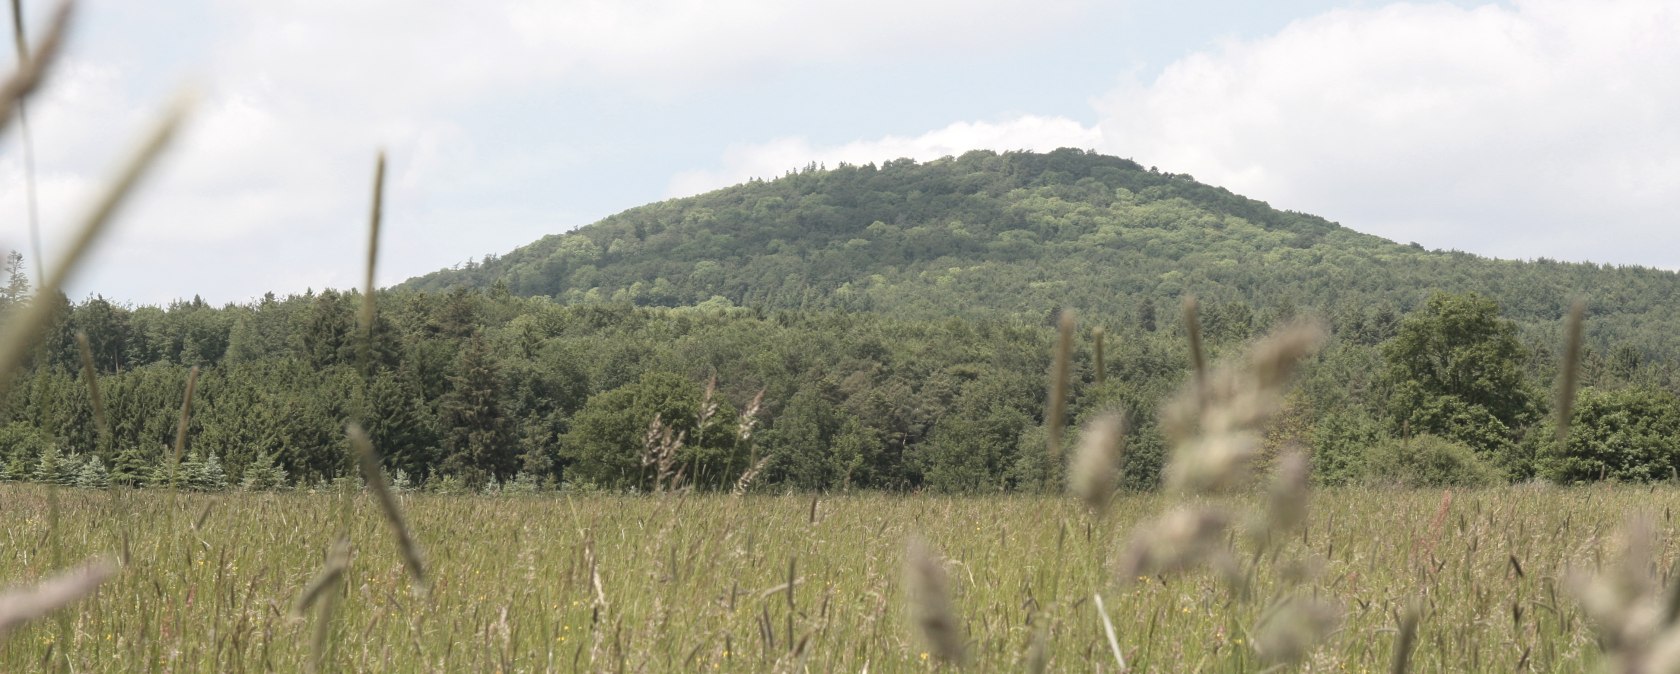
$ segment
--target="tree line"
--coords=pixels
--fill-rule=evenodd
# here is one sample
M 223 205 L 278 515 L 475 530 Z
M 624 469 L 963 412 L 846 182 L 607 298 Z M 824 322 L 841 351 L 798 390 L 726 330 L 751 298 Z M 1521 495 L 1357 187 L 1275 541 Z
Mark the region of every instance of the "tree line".
M 28 302 L 52 302 L 56 311 L 28 367 L 14 373 L 0 408 L 0 478 L 93 486 L 173 483 L 197 489 L 306 487 L 351 474 L 344 424 L 359 419 L 402 485 L 450 490 L 498 488 L 649 489 L 674 478 L 703 489 L 731 489 L 749 472 L 757 488 L 988 491 L 1039 488 L 1055 467 L 1047 465 L 1044 400 L 1055 316 L 1002 313 L 973 317 L 908 318 L 890 313 L 741 307 L 722 297 L 683 307 L 643 307 L 612 301 L 569 303 L 516 295 L 508 288 L 384 291 L 367 353 L 355 327 L 360 293 L 328 290 L 216 307 L 197 299 L 156 307 L 28 295 L 27 278 L 14 274 L 0 313 Z M 1266 445 L 1307 447 L 1320 483 L 1462 484 L 1540 478 L 1558 481 L 1671 479 L 1680 463 L 1680 406 L 1669 370 L 1631 350 L 1588 351 L 1569 447 L 1556 447 L 1550 414 L 1557 342 L 1529 336 L 1486 295 L 1437 293 L 1406 314 L 1358 305 L 1282 313 L 1235 302 L 1210 302 L 1201 316 L 1212 357 L 1238 352 L 1251 339 L 1284 322 L 1312 317 L 1330 327 L 1327 346 L 1308 362 Z M 1095 313 L 1081 316 L 1066 420 L 1075 425 L 1103 411 L 1122 408 L 1132 420 L 1125 457 L 1125 486 L 1146 490 L 1157 484 L 1165 446 L 1154 409 L 1185 382 L 1191 365 L 1178 307 L 1150 307 L 1151 322 L 1134 320 L 1152 298 L 1136 297 L 1137 308 L 1117 320 Z M 173 454 L 182 399 L 193 367 L 199 372 L 180 465 Z M 96 418 L 75 334 L 86 334 L 105 423 Z M 1095 328 L 1104 328 L 1103 371 L 1096 371 Z

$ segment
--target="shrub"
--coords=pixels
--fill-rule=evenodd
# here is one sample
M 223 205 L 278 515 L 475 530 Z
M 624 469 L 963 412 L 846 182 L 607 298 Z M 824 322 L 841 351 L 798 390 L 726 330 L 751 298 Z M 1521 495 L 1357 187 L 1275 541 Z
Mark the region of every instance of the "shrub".
M 1680 468 L 1680 400 L 1667 391 L 1641 387 L 1609 391 L 1593 388 L 1581 389 L 1574 411 L 1567 447 L 1558 448 L 1550 430 L 1539 461 L 1541 474 L 1552 481 L 1564 483 L 1602 479 L 1645 482 L 1668 479 Z
M 1500 471 L 1478 455 L 1467 445 L 1431 435 L 1421 435 L 1411 438 L 1382 441 L 1371 446 L 1365 456 L 1365 478 L 1368 483 L 1397 485 L 1408 487 L 1483 486 L 1497 483 L 1503 479 Z

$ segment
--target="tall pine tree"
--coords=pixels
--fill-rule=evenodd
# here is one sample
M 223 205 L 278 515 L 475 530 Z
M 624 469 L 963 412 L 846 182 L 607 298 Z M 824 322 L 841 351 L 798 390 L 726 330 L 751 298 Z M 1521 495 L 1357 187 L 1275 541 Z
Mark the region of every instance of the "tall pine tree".
M 457 357 L 449 377 L 449 389 L 440 401 L 441 430 L 444 454 L 442 464 L 443 472 L 462 477 L 475 487 L 491 479 L 507 479 L 517 470 L 517 449 L 500 394 L 503 387 L 502 376 L 487 342 L 481 335 L 474 334 Z

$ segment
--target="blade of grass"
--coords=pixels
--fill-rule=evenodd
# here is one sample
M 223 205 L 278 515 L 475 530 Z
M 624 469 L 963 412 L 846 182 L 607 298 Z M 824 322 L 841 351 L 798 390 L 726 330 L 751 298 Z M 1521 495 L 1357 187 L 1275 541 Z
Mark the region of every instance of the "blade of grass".
M 81 221 L 67 253 L 37 290 L 37 298 L 58 292 L 96 240 L 101 236 L 114 213 L 152 166 L 176 134 L 186 116 L 190 102 L 189 97 L 183 96 L 175 102 L 117 174 Z M 20 314 L 9 320 L 0 332 L 0 375 L 12 373 L 32 347 L 41 328 L 45 325 L 53 310 L 51 302 L 31 301 Z M 0 394 L 4 393 L 10 382 L 10 377 L 0 376 Z
M 40 234 L 33 139 L 28 118 L 26 101 L 19 100 L 16 105 L 19 126 L 25 184 L 25 198 L 30 240 L 34 258 L 38 285 L 44 281 L 44 269 L 40 263 L 43 259 Z M 28 58 L 28 53 L 21 0 L 12 0 L 12 9 L 14 36 L 18 62 L 23 65 Z
M 1047 449 L 1051 462 L 1051 470 L 1046 473 L 1047 482 L 1055 472 L 1055 465 L 1061 455 L 1061 443 L 1066 412 L 1066 405 L 1070 374 L 1070 364 L 1075 317 L 1072 311 L 1064 309 L 1060 313 L 1058 338 L 1055 349 L 1051 374 L 1051 385 L 1047 404 L 1045 421 L 1047 429 Z
M 1207 368 L 1204 352 L 1201 327 L 1199 321 L 1199 306 L 1197 298 L 1193 295 L 1184 297 L 1183 306 L 1183 318 L 1187 331 L 1190 354 L 1194 368 L 1195 380 L 1199 398 L 1205 401 L 1207 381 Z
M 1566 445 L 1571 423 L 1580 367 L 1582 348 L 1582 339 L 1585 305 L 1584 301 L 1578 300 L 1571 307 L 1566 324 L 1566 346 L 1561 370 L 1557 402 L 1557 440 L 1560 450 Z
M 88 388 L 100 442 L 100 450 L 107 450 L 111 445 L 111 429 L 104 409 L 103 400 L 99 387 L 88 338 L 85 332 L 78 331 L 75 336 L 79 349 L 83 370 L 84 379 Z
M 359 424 L 351 423 L 346 430 L 351 443 L 355 448 L 362 477 L 375 496 L 396 540 L 399 552 L 408 571 L 415 581 L 417 588 L 425 586 L 425 570 L 420 551 L 397 501 L 390 487 L 376 451 L 366 433 Z
M 42 617 L 88 595 L 100 584 L 113 575 L 115 569 L 110 563 L 101 560 L 89 562 L 75 569 L 59 574 L 31 588 L 14 590 L 0 595 L 0 643 L 15 628 L 25 623 Z
M 70 20 L 73 0 L 63 0 L 55 11 L 45 36 L 31 58 L 20 58 L 18 69 L 0 88 L 0 131 L 4 131 L 22 100 L 34 91 L 43 80 L 47 70 L 55 61 L 61 50 Z M 21 30 L 20 26 L 15 26 L 15 30 Z
M 364 289 L 360 313 L 361 333 L 362 331 L 361 359 L 364 372 L 371 375 L 373 367 L 373 346 L 376 314 L 375 275 L 382 218 L 382 206 L 386 165 L 385 153 L 381 151 L 377 157 L 374 177 Z

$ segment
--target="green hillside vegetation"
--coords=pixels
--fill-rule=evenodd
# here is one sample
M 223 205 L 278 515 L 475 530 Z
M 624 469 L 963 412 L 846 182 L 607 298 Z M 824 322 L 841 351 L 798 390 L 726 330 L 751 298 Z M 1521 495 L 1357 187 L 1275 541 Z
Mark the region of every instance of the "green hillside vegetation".
M 1495 297 L 1506 316 L 1529 328 L 1556 323 L 1575 297 L 1592 301 L 1591 338 L 1605 348 L 1627 343 L 1644 357 L 1670 361 L 1680 354 L 1680 318 L 1667 309 L 1680 300 L 1680 275 L 1665 270 L 1550 261 L 1506 261 L 1389 242 L 1303 213 L 1282 211 L 1181 174 L 1161 173 L 1126 159 L 1065 149 L 1045 154 L 976 152 L 926 163 L 904 160 L 823 170 L 813 166 L 772 181 L 758 180 L 705 194 L 635 208 L 566 234 L 552 235 L 503 255 L 412 279 L 401 287 L 436 292 L 458 287 L 487 289 L 502 281 L 514 295 L 547 295 L 562 303 L 613 301 L 645 306 L 689 306 L 720 297 L 738 305 L 774 310 L 872 310 L 919 318 L 1015 314 L 1041 317 L 1063 306 L 1111 324 L 1157 325 L 1189 293 L 1216 311 L 1208 319 L 1266 324 L 1305 308 L 1325 314 L 1363 314 L 1386 322 L 1417 307 L 1435 290 Z
M 1033 490 L 1061 471 L 1047 461 L 1044 393 L 1059 309 L 1080 316 L 1067 423 L 1119 408 L 1131 418 L 1123 485 L 1136 490 L 1157 486 L 1166 443 L 1156 424 L 1158 404 L 1185 382 L 1191 365 L 1179 302 L 1187 292 L 1202 296 L 1200 323 L 1214 359 L 1291 320 L 1319 320 L 1330 330 L 1266 437 L 1267 454 L 1295 445 L 1310 449 L 1319 483 L 1457 484 L 1542 477 L 1561 481 L 1669 479 L 1680 465 L 1673 318 L 1664 308 L 1680 277 L 1660 270 L 1492 260 L 1398 245 L 1114 158 L 1066 150 L 1048 154 L 971 153 L 958 159 L 809 171 L 637 209 L 463 269 L 441 272 L 381 292 L 372 355 L 363 361 L 354 327 L 361 293 L 329 291 L 215 307 L 195 299 L 157 308 L 31 294 L 21 259 L 13 254 L 0 311 L 50 301 L 55 311 L 43 344 L 0 402 L 0 479 L 147 485 L 167 478 L 181 399 L 191 367 L 201 368 L 186 454 L 197 488 L 310 486 L 348 474 L 343 424 L 362 419 L 398 481 L 444 490 L 556 487 L 648 490 L 675 480 L 708 489 L 732 490 L 746 473 L 756 489 Z M 1555 447 L 1551 403 L 1563 307 L 1576 296 L 1591 301 L 1582 393 L 1569 446 Z M 86 333 L 113 433 L 99 435 L 73 334 Z M 1103 370 L 1096 371 L 1095 327 L 1107 331 Z

